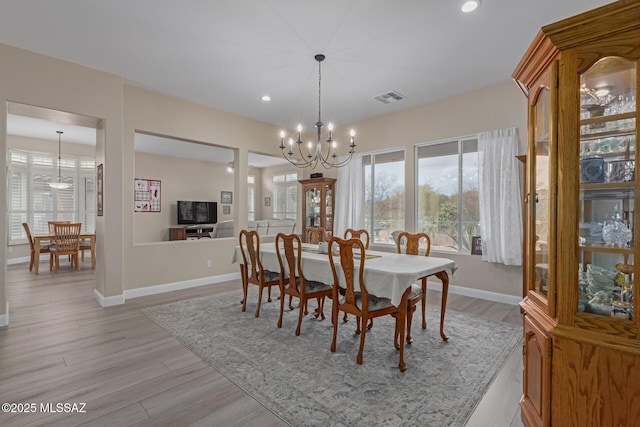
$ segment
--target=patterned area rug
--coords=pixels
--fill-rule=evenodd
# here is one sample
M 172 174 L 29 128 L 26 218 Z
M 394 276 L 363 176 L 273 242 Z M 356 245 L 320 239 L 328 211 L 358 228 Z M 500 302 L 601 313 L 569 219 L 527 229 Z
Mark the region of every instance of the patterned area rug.
M 144 309 L 147 315 L 196 354 L 288 423 L 297 426 L 463 426 L 522 335 L 519 326 L 476 319 L 448 310 L 444 327 L 450 341 L 444 343 L 439 336 L 439 309 L 427 306 L 427 330 L 420 329 L 420 310 L 414 314 L 413 344 L 405 347 L 406 373 L 398 370 L 398 354 L 393 345 L 394 319 L 385 317 L 375 319 L 374 328 L 366 334 L 363 364 L 358 366 L 355 361 L 359 344 L 359 335 L 355 335 L 355 320 L 352 316 L 347 323 L 340 322 L 336 354 L 330 352 L 332 332 L 330 299 L 325 305 L 326 321 L 317 320 L 310 314 L 303 319 L 301 336 L 295 336 L 298 312 L 285 310 L 283 328 L 278 330 L 279 300 L 262 304 L 260 318 L 254 318 L 258 290 L 251 286 L 246 312 L 241 312 L 241 291 L 234 291 Z

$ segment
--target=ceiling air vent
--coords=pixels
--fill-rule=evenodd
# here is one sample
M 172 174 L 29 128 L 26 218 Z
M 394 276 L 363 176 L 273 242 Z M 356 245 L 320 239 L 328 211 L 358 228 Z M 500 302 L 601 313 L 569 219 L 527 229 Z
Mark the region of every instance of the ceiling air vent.
M 387 104 L 399 101 L 405 99 L 405 96 L 396 91 L 392 91 L 387 93 L 379 95 L 374 98 L 375 99 L 383 103 Z

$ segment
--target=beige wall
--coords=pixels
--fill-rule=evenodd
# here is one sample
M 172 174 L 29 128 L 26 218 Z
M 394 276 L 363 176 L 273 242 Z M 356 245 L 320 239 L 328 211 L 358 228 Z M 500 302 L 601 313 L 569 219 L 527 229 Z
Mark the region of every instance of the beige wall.
M 96 226 L 98 235 L 98 263 L 96 273 L 96 288 L 104 295 L 121 294 L 122 272 L 122 176 L 122 125 L 123 83 L 120 77 L 93 70 L 63 61 L 0 44 L 0 57 L 2 61 L 2 71 L 0 75 L 0 152 L 5 153 L 7 148 L 6 120 L 9 101 L 18 103 L 89 116 L 102 120 L 104 131 L 96 148 L 96 160 L 105 164 L 105 180 L 104 195 L 107 202 L 104 216 L 98 218 Z M 7 252 L 3 250 L 0 261 L 2 265 L 0 272 L 0 316 L 6 314 L 6 268 Z M 0 181 L 6 184 L 6 156 L 2 155 L 0 162 L 1 170 Z M 7 242 L 7 225 L 0 227 L 0 241 Z M 1 209 L 0 214 L 0 224 L 7 224 L 6 209 Z M 6 200 L 6 185 L 0 185 L 0 200 Z M 105 235 L 105 222 L 109 222 L 109 234 Z
M 150 232 L 138 230 L 139 216 L 133 212 L 133 180 L 139 172 L 134 151 L 135 131 L 141 131 L 234 148 L 236 168 L 233 180 L 234 203 L 232 215 L 240 228 L 246 225 L 246 205 L 247 195 L 246 184 L 248 151 L 279 156 L 276 127 L 177 99 L 125 85 L 119 77 L 0 44 L 0 54 L 3 64 L 0 80 L 0 150 L 5 152 L 7 147 L 6 128 L 7 101 L 16 102 L 96 117 L 103 120 L 97 136 L 96 162 L 105 164 L 104 200 L 105 215 L 97 218 L 98 262 L 96 288 L 104 297 L 119 296 L 125 290 L 237 272 L 237 266 L 230 263 L 235 239 L 204 239 L 199 241 L 151 242 Z M 524 98 L 506 75 L 504 83 L 420 107 L 353 124 L 358 133 L 358 150 L 364 152 L 392 147 L 404 147 L 407 153 L 406 170 L 407 195 L 406 224 L 414 224 L 414 144 L 501 128 L 516 126 L 520 131 L 521 145 L 524 146 L 526 120 Z M 478 256 L 453 256 L 460 267 L 452 284 L 519 296 L 521 288 L 520 270 L 481 262 Z M 270 210 L 262 205 L 264 196 L 271 196 L 270 179 L 275 170 L 264 170 L 257 203 L 262 218 L 271 217 Z M 0 315 L 4 314 L 7 252 L 3 251 L 0 278 Z M 7 240 L 6 227 L 0 227 L 0 239 Z M 0 210 L 0 223 L 6 223 L 6 210 Z M 0 198 L 6 198 L 6 186 L 0 186 Z M 153 226 L 157 229 L 167 228 L 166 221 Z M 1 179 L 6 183 L 6 168 L 3 166 Z M 164 202 L 171 202 L 169 193 L 163 193 Z M 336 171 L 322 171 L 327 176 L 335 176 Z M 207 259 L 213 259 L 213 267 L 206 268 Z M 312 171 L 305 170 L 303 179 Z M 2 155 L 2 166 L 7 162 Z
M 233 191 L 234 181 L 234 175 L 226 171 L 227 164 L 216 163 L 136 152 L 135 157 L 135 178 L 161 180 L 161 212 L 134 212 L 134 243 L 149 243 L 165 241 L 169 241 L 169 227 L 177 226 L 177 200 L 207 201 L 218 202 L 218 221 L 232 219 L 233 208 L 230 215 L 223 215 L 223 210 L 220 201 L 220 191 Z
M 247 217 L 238 213 L 247 211 L 247 197 L 248 151 L 277 155 L 277 141 L 273 144 L 271 136 L 279 134 L 276 127 L 170 97 L 132 87 L 124 86 L 124 131 L 123 135 L 124 165 L 124 182 L 132 183 L 134 178 L 134 132 L 140 131 L 233 148 L 235 152 L 236 171 L 233 175 L 233 187 L 227 189 L 233 191 L 234 203 L 231 216 L 241 228 L 247 225 Z M 134 240 L 133 185 L 126 187 L 123 194 L 124 204 L 124 227 L 125 237 L 123 252 L 126 261 L 123 282 L 124 290 L 189 280 L 229 273 L 238 273 L 238 267 L 230 262 L 237 239 L 202 239 L 198 241 L 186 241 L 138 243 Z M 273 152 L 265 152 L 265 147 L 273 147 Z M 212 267 L 207 267 L 207 260 L 212 260 Z

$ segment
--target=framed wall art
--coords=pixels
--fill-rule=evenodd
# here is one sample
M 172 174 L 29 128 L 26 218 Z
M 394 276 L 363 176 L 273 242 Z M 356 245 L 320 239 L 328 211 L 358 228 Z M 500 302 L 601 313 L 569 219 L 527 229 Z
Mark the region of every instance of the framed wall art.
M 103 164 L 99 164 L 97 167 L 96 190 L 97 196 L 97 216 L 103 216 Z
M 472 238 L 471 253 L 473 255 L 482 255 L 482 244 L 481 237 L 477 236 L 473 236 Z
M 159 180 L 142 179 L 136 178 L 134 181 L 134 212 L 161 212 L 161 181 Z
M 221 191 L 221 203 L 224 204 L 232 204 L 232 192 L 230 191 Z

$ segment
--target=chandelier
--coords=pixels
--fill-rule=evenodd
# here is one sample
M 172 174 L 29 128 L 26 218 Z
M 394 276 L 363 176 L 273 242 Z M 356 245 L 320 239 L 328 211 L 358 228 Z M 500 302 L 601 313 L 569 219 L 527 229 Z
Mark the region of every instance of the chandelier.
M 322 132 L 323 124 L 321 120 L 321 62 L 325 59 L 325 55 L 321 54 L 317 54 L 314 58 L 318 63 L 318 120 L 315 126 L 317 130 L 317 139 L 315 145 L 310 140 L 307 144 L 306 151 L 303 147 L 303 142 L 301 138 L 302 129 L 302 125 L 298 123 L 297 130 L 297 142 L 290 138 L 288 139 L 288 147 L 285 144 L 286 133 L 283 129 L 280 133 L 280 147 L 283 157 L 293 165 L 297 167 L 304 168 L 309 167 L 314 168 L 319 164 L 325 168 L 342 167 L 349 163 L 355 151 L 355 133 L 353 128 L 350 133 L 350 142 L 348 156 L 339 161 L 336 153 L 337 143 L 333 138 L 333 126 L 330 122 L 328 125 L 328 139 L 323 143 Z
M 69 183 L 62 182 L 61 171 L 61 135 L 64 131 L 56 131 L 58 134 L 59 143 L 58 152 L 58 177 L 57 182 L 49 182 L 48 184 L 51 188 L 58 189 L 68 189 L 73 185 Z

